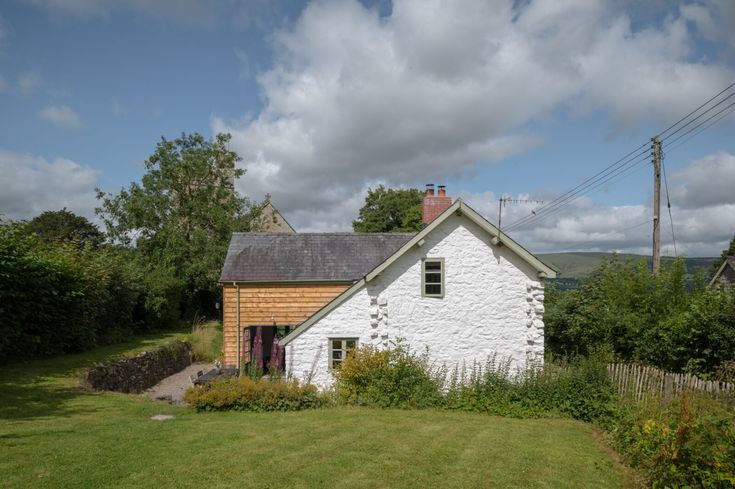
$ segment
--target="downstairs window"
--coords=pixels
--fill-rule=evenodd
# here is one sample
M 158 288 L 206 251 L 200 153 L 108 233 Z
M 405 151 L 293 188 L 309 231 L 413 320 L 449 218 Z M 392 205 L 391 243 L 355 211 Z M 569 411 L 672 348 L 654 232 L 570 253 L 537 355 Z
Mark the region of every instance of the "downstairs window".
M 353 351 L 357 348 L 358 340 L 357 338 L 333 338 L 329 340 L 330 349 L 329 362 L 330 369 L 340 368 L 342 363 L 349 353 Z

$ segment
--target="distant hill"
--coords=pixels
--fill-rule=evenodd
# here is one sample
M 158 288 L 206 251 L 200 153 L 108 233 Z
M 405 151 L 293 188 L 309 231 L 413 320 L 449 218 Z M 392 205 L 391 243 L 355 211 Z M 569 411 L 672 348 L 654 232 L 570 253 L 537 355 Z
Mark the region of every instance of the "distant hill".
M 536 254 L 541 260 L 560 271 L 560 279 L 573 279 L 577 280 L 587 276 L 599 267 L 602 259 L 612 257 L 613 253 L 591 252 L 567 252 L 563 253 L 558 253 Z M 684 258 L 688 275 L 693 275 L 697 269 L 703 269 L 706 273 L 717 258 L 713 257 L 697 257 L 695 258 Z M 647 256 L 632 254 L 617 254 L 619 260 L 624 261 L 631 260 L 638 261 L 644 258 L 650 267 L 651 257 Z M 671 257 L 662 257 L 662 264 L 669 263 L 675 259 Z

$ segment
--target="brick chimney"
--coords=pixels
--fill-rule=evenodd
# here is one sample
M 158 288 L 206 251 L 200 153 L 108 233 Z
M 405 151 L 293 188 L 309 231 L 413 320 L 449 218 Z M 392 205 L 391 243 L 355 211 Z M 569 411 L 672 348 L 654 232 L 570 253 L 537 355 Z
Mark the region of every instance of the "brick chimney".
M 446 188 L 443 184 L 438 186 L 438 195 L 434 195 L 434 184 L 426 184 L 426 193 L 423 199 L 423 223 L 428 224 L 430 223 L 452 204 L 452 199 L 446 195 Z

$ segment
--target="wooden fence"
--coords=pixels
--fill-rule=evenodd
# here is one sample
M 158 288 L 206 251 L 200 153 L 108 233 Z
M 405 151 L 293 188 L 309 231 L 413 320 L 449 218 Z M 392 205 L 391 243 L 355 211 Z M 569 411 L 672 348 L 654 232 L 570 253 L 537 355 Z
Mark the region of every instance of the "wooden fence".
M 652 367 L 630 364 L 612 363 L 607 368 L 610 378 L 620 394 L 632 397 L 637 400 L 642 400 L 650 396 L 662 396 L 668 400 L 682 391 L 698 391 L 716 394 L 723 393 L 735 393 L 735 384 L 715 381 L 706 381 L 689 374 L 674 374 Z

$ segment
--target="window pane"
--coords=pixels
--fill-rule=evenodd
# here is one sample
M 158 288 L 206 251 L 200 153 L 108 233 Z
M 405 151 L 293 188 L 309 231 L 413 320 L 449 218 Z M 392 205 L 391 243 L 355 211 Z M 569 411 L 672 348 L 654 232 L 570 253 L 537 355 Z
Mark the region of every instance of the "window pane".
M 342 359 L 342 353 L 344 353 L 340 350 L 333 350 L 332 354 L 332 358 L 335 359 Z
M 425 280 L 426 283 L 441 283 L 441 274 L 439 273 L 426 273 Z
M 340 368 L 342 363 L 341 360 L 333 360 L 332 363 L 332 368 Z
M 337 350 L 343 349 L 342 348 L 342 340 L 333 340 L 332 343 L 332 349 Z
M 441 262 L 437 261 L 425 261 L 425 270 L 441 270 Z
M 356 341 L 354 340 L 347 340 L 346 343 L 346 348 L 347 350 L 351 350 L 355 349 L 356 345 Z
M 426 285 L 425 283 L 425 294 L 430 295 L 441 295 L 441 284 L 431 284 L 427 283 Z

